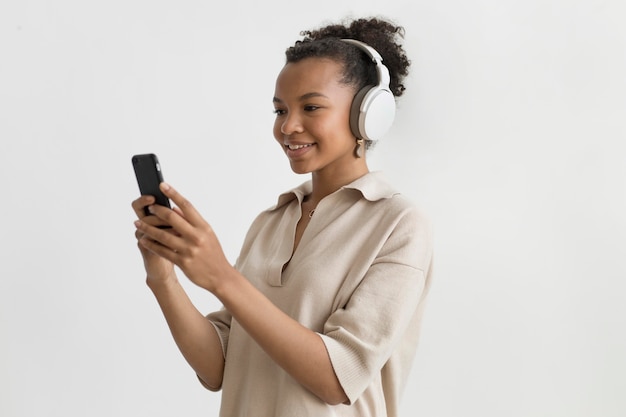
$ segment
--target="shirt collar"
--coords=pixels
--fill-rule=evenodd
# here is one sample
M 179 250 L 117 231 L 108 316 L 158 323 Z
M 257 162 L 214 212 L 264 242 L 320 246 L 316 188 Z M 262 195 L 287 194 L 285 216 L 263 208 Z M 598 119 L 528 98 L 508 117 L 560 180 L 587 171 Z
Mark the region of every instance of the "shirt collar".
M 353 189 L 359 191 L 365 199 L 373 202 L 383 199 L 390 198 L 399 193 L 386 182 L 381 172 L 370 172 L 343 187 L 339 190 L 348 189 Z M 301 204 L 305 196 L 311 193 L 312 189 L 312 182 L 309 180 L 294 188 L 280 195 L 276 205 L 269 210 L 277 209 L 296 199 Z

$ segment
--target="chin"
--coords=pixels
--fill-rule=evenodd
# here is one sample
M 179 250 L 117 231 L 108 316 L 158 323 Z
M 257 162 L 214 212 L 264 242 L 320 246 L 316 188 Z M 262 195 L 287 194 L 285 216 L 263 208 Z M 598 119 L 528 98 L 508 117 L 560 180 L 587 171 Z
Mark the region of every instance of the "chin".
M 307 174 L 312 172 L 312 170 L 304 166 L 300 165 L 292 162 L 290 163 L 292 171 L 296 174 Z

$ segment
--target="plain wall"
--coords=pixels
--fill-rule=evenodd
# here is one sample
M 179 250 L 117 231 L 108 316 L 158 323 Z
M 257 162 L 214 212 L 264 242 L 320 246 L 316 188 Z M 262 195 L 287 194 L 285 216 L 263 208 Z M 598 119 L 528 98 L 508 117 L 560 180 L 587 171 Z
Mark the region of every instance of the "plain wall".
M 274 80 L 284 61 L 283 50 L 299 38 L 299 31 L 350 16 L 382 14 L 406 27 L 405 45 L 414 66 L 391 133 L 368 157 L 371 169 L 384 171 L 390 181 L 429 213 L 436 230 L 436 273 L 425 316 L 421 343 L 403 404 L 404 416 L 457 417 L 585 416 L 620 417 L 626 414 L 626 195 L 626 5 L 620 0 L 551 0 L 331 1 L 305 2 L 251 1 L 212 2 L 23 0 L 0 3 L 0 173 L 2 196 L 0 240 L 0 416 L 216 416 L 221 396 L 203 389 L 175 346 L 153 296 L 144 284 L 144 273 L 133 235 L 131 201 L 138 193 L 130 161 L 134 153 L 155 152 L 160 156 L 166 179 L 190 199 L 217 231 L 228 258 L 234 262 L 250 221 L 282 192 L 308 178 L 291 173 L 287 160 L 271 136 Z M 211 295 L 183 282 L 200 311 L 209 312 L 220 306 Z

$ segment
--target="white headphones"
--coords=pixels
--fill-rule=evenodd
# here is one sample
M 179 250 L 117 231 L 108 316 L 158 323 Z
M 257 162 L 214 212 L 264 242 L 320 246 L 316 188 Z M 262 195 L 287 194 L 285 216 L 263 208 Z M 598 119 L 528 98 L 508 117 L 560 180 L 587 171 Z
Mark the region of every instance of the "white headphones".
M 363 42 L 351 39 L 343 39 L 341 40 L 356 46 L 368 54 L 376 66 L 378 77 L 378 85 L 374 86 L 369 85 L 360 90 L 354 97 L 351 109 L 350 120 L 351 130 L 356 137 L 367 140 L 375 141 L 383 137 L 391 126 L 395 117 L 396 105 L 394 95 L 389 89 L 390 77 L 388 69 L 382 63 L 382 57 L 375 49 Z

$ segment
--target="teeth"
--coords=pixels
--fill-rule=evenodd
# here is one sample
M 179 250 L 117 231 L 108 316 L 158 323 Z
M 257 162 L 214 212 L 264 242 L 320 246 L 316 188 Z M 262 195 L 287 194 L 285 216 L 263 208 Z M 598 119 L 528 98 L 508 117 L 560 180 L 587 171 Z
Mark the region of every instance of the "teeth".
M 303 145 L 287 145 L 290 150 L 296 150 L 311 146 L 313 144 L 307 144 Z

